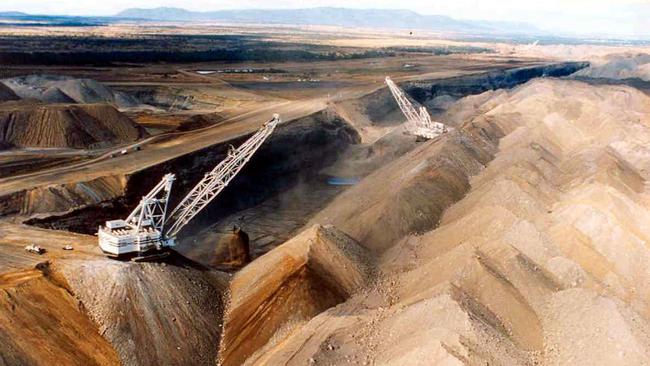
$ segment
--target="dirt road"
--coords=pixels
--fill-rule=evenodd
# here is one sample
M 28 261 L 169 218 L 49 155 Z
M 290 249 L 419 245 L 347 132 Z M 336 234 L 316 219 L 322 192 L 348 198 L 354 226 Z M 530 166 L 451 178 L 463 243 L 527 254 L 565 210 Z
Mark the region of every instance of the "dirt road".
M 186 154 L 251 133 L 271 118 L 274 113 L 278 113 L 285 122 L 309 115 L 325 109 L 329 102 L 358 98 L 384 87 L 382 80 L 347 88 L 333 95 L 315 98 L 287 101 L 281 101 L 235 116 L 217 125 L 187 132 L 174 132 L 157 135 L 130 145 L 123 145 L 110 150 L 95 158 L 81 162 L 52 168 L 37 172 L 0 179 L 0 196 L 6 195 L 28 189 L 54 184 L 63 184 L 81 181 L 88 181 L 99 177 L 120 174 L 129 174 Z M 394 79 L 398 81 L 445 78 L 478 73 L 504 68 L 504 65 L 480 70 L 462 71 L 444 71 L 422 75 L 413 75 Z M 126 148 L 129 152 L 126 156 L 119 153 Z M 140 147 L 142 151 L 135 151 L 134 147 Z

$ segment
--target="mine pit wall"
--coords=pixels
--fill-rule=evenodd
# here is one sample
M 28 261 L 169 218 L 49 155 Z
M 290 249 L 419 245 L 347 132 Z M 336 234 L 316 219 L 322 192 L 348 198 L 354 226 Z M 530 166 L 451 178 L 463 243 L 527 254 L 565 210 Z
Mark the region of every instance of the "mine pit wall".
M 43 227 L 68 230 L 90 234 L 107 219 L 126 216 L 143 196 L 168 172 L 175 172 L 178 178 L 174 185 L 173 199 L 179 200 L 208 171 L 219 161 L 224 159 L 229 144 L 237 146 L 245 140 L 246 136 L 171 160 L 128 176 L 101 177 L 92 181 L 37 188 L 0 197 L 0 216 L 16 214 L 34 217 L 25 223 Z M 347 145 L 360 142 L 359 134 L 336 115 L 327 110 L 279 126 L 274 134 L 218 199 L 219 204 L 210 206 L 192 222 L 191 227 L 196 228 L 206 223 L 207 217 L 211 223 L 234 212 L 253 206 L 303 179 L 308 179 L 321 169 L 333 163 Z M 441 95 L 460 97 L 500 88 L 509 88 L 526 82 L 533 78 L 546 76 L 557 77 L 569 75 L 587 66 L 587 63 L 561 63 L 499 71 L 426 82 L 411 82 L 400 85 L 417 101 L 424 104 Z M 373 124 L 381 125 L 389 121 L 401 120 L 402 116 L 388 89 L 385 88 L 359 99 Z M 172 201 L 172 207 L 178 201 Z
M 236 274 L 230 284 L 231 296 L 226 312 L 220 355 L 222 365 L 259 364 L 276 364 L 265 358 L 278 355 L 290 333 L 301 332 L 303 321 L 306 325 L 319 314 L 335 305 L 348 300 L 358 289 L 369 285 L 369 279 L 377 278 L 377 268 L 373 258 L 410 233 L 427 230 L 436 226 L 447 208 L 464 197 L 470 188 L 470 179 L 481 171 L 495 157 L 500 139 L 512 130 L 512 126 L 500 125 L 486 119 L 477 119 L 435 141 L 430 141 L 376 171 L 340 195 L 324 210 L 315 217 L 303 232 L 255 261 Z M 317 288 L 321 293 L 315 297 L 306 289 Z M 341 231 L 333 226 L 320 227 L 320 223 L 334 223 Z M 353 317 L 357 314 L 340 313 L 337 315 Z M 392 184 L 400 179 L 404 183 Z M 338 235 L 328 235 L 329 231 Z
M 427 107 L 432 112 L 432 108 L 428 105 L 434 98 L 445 95 L 458 98 L 479 94 L 490 90 L 507 89 L 523 84 L 535 78 L 544 77 L 566 77 L 590 65 L 585 62 L 568 62 L 496 71 L 467 76 L 460 76 L 451 78 L 426 81 L 400 83 L 400 87 L 404 89 L 407 94 L 419 103 Z M 390 123 L 397 117 L 402 118 L 399 110 L 388 88 L 384 88 L 361 98 L 362 103 L 366 105 L 365 111 L 369 118 L 378 125 Z
M 336 228 L 315 225 L 255 261 L 234 275 L 230 283 L 230 295 L 226 314 L 224 318 L 224 332 L 220 349 L 220 364 L 226 366 L 243 364 L 267 344 L 280 341 L 303 322 L 332 307 L 347 300 L 359 289 L 367 285 L 374 276 L 372 268 L 374 259 L 353 240 Z
M 332 224 L 353 238 L 372 253 L 382 253 L 406 235 L 425 232 L 435 229 L 446 209 L 463 198 L 470 188 L 470 179 L 491 162 L 498 149 L 499 140 L 507 133 L 501 127 L 487 120 L 480 120 L 468 123 L 434 141 L 427 142 L 404 156 L 379 169 L 364 179 L 357 185 L 342 193 L 327 207 L 310 220 L 307 226 L 315 224 Z
M 5 205 L 8 212 L 15 211 L 15 207 L 22 207 L 22 214 L 30 214 L 34 217 L 24 223 L 41 227 L 67 230 L 89 234 L 96 232 L 98 226 L 103 225 L 105 220 L 126 217 L 144 195 L 168 172 L 176 174 L 170 207 L 174 207 L 204 175 L 226 156 L 229 145 L 238 146 L 249 136 L 244 136 L 155 166 L 126 177 L 108 177 L 95 180 L 103 183 L 107 180 L 116 184 L 107 189 L 104 185 L 92 184 L 88 182 L 38 189 L 11 197 Z M 187 230 L 210 224 L 239 210 L 251 207 L 292 186 L 303 180 L 311 179 L 323 168 L 334 162 L 348 145 L 358 143 L 361 139 L 354 129 L 333 113 L 323 111 L 279 126 L 242 171 L 212 204 L 193 220 Z M 49 212 L 61 212 L 66 205 L 75 209 L 63 214 L 44 216 Z M 38 202 L 57 202 L 45 205 Z M 30 199 L 40 195 L 40 200 Z M 96 186 L 102 188 L 95 191 Z
M 618 79 L 603 78 L 599 78 L 584 76 L 573 76 L 572 79 L 588 83 L 592 85 L 626 85 L 634 88 L 644 92 L 647 94 L 650 94 L 650 82 L 636 77 L 632 78 Z
M 67 213 L 79 210 L 92 205 L 98 205 L 118 198 L 124 195 L 128 179 L 122 175 L 114 175 L 99 178 L 89 181 L 41 187 L 26 191 L 21 191 L 0 197 L 0 216 L 16 215 L 37 217 L 44 216 L 52 216 L 52 212 L 64 218 Z
M 280 126 L 255 155 L 240 174 L 232 182 L 217 199 L 218 203 L 207 207 L 188 227 L 188 231 L 214 222 L 235 212 L 257 205 L 280 192 L 290 188 L 301 182 L 317 179 L 319 171 L 337 161 L 338 157 L 349 145 L 360 143 L 360 137 L 357 132 L 338 116 L 327 110 L 290 122 L 289 124 Z
M 405 235 L 434 229 L 446 209 L 465 195 L 470 186 L 470 178 L 491 161 L 503 134 L 491 121 L 483 120 L 468 125 L 456 126 L 459 130 L 445 135 L 432 145 L 428 143 L 413 151 L 410 155 L 427 154 L 431 155 L 420 165 L 411 168 L 419 173 L 409 179 L 392 175 L 391 170 L 399 171 L 410 164 L 413 159 L 406 156 L 384 166 L 356 186 L 340 195 L 326 208 L 312 219 L 308 225 L 319 223 L 335 225 L 370 249 L 379 252 L 384 251 Z M 510 88 L 538 77 L 557 77 L 570 75 L 589 64 L 586 63 L 562 63 L 508 70 L 427 82 L 403 83 L 402 87 L 415 99 L 423 104 L 440 95 L 464 96 L 499 88 Z M 371 120 L 378 125 L 391 122 L 392 114 L 400 112 L 388 89 L 385 88 L 361 99 Z M 374 179 L 387 182 L 398 181 L 408 182 L 396 189 L 390 189 L 365 182 Z M 364 200 L 354 203 L 360 192 L 364 192 Z
M 351 248 L 358 246 L 368 257 L 373 258 L 390 249 L 400 240 L 410 234 L 429 231 L 438 225 L 446 209 L 463 198 L 471 188 L 469 181 L 494 159 L 501 139 L 518 127 L 514 121 L 495 121 L 489 118 L 475 118 L 438 139 L 424 143 L 412 151 L 372 173 L 355 186 L 342 193 L 308 224 L 331 223 L 341 230 L 342 236 L 351 237 L 342 247 Z M 324 302 L 323 295 L 315 299 L 307 293 L 291 297 L 286 291 L 328 282 L 323 278 L 333 278 L 329 288 L 344 282 L 337 275 L 346 275 L 362 260 L 325 262 L 337 257 L 332 246 L 315 246 L 318 235 L 309 234 L 316 225 L 260 258 L 236 274 L 231 282 L 231 300 L 226 311 L 220 357 L 223 365 L 300 363 L 296 347 L 313 347 L 316 339 L 328 340 L 350 331 L 342 327 L 330 329 L 320 320 L 312 322 L 318 314 L 312 310 L 322 311 L 332 304 Z M 353 318 L 365 312 L 367 308 L 351 310 L 353 306 L 337 310 L 336 316 Z M 305 325 L 293 325 L 296 309 L 307 305 L 312 307 L 301 314 Z M 310 337 L 293 343 L 288 334 L 303 332 Z M 310 243 L 309 256 L 301 257 L 303 243 Z M 345 295 L 333 297 L 335 303 L 349 300 L 350 291 Z M 332 354 L 319 353 L 310 356 L 331 360 Z M 459 296 L 465 296 L 462 301 L 468 302 L 467 296 L 459 291 Z M 315 326 L 321 333 L 312 333 Z M 302 275 L 307 267 L 309 276 Z M 329 343 L 321 343 L 321 350 Z M 372 273 L 372 269 L 359 272 Z M 377 264 L 369 260 L 371 267 Z M 290 333 L 283 327 L 290 327 Z M 291 275 L 295 272 L 302 276 Z
M 220 354 L 224 365 L 265 363 L 265 351 L 283 342 L 284 333 L 274 334 L 292 320 L 293 314 L 285 309 L 290 304 L 292 309 L 304 307 L 308 304 L 321 311 L 332 304 L 318 302 L 307 294 L 301 296 L 305 303 L 299 302 L 287 294 L 288 289 L 294 289 L 326 283 L 325 278 L 332 278 L 331 273 L 352 267 L 341 265 L 321 266 L 318 259 L 332 257 L 332 249 L 328 248 L 327 254 L 314 255 L 307 275 L 295 270 L 301 276 L 285 276 L 284 280 L 272 285 L 266 284 L 253 285 L 243 280 L 258 270 L 266 274 L 262 278 L 277 276 L 279 271 L 291 272 L 296 263 L 286 263 L 300 253 L 295 242 L 304 241 L 311 225 L 331 223 L 356 240 L 370 253 L 379 254 L 389 249 L 397 242 L 409 234 L 428 231 L 436 227 L 447 208 L 462 199 L 471 188 L 470 180 L 494 159 L 501 139 L 515 127 L 485 118 L 479 118 L 466 123 L 437 140 L 423 143 L 412 151 L 380 168 L 340 195 L 308 223 L 304 232 L 260 258 L 235 275 L 230 287 L 235 298 L 250 291 L 258 291 L 257 303 L 238 301 L 231 302 L 228 308 Z M 496 79 L 508 85 L 528 81 L 529 76 L 549 73 L 542 68 L 534 71 L 512 72 Z M 311 309 L 303 314 L 304 319 L 314 319 L 316 313 Z M 333 297 L 335 303 L 347 300 L 347 296 Z M 573 74 L 574 68 L 563 69 L 562 74 Z M 385 108 L 385 114 L 394 113 L 390 108 Z M 292 254 L 284 257 L 279 254 L 284 251 Z M 326 275 L 314 275 L 317 269 Z M 496 78 L 492 74 L 483 81 Z M 493 81 L 490 85 L 503 85 Z M 472 78 L 467 84 L 475 84 Z M 276 261 L 273 266 L 267 261 Z M 463 92 L 469 91 L 461 85 Z

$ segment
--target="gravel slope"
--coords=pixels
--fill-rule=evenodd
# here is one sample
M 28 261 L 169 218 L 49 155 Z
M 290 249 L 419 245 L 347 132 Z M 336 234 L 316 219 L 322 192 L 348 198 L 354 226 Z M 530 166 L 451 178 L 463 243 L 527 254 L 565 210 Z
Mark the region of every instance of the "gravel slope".
M 648 282 L 650 198 L 646 185 L 650 163 L 650 98 L 632 87 L 593 86 L 580 82 L 557 80 L 535 80 L 515 89 L 462 101 L 466 117 L 456 132 L 428 143 L 372 174 L 333 201 L 314 221 L 334 224 L 380 258 L 376 277 L 341 303 L 318 314 L 262 348 L 248 364 L 374 364 L 391 365 L 466 364 L 551 365 L 584 364 L 602 365 L 650 363 L 650 289 L 640 284 Z
M 26 102 L 6 103 L 0 107 L 0 144 L 6 144 L 18 147 L 90 148 L 98 146 L 109 146 L 113 144 L 133 142 L 147 135 L 144 129 L 110 105 L 102 104 L 77 105 L 71 104 L 52 104 L 48 105 Z

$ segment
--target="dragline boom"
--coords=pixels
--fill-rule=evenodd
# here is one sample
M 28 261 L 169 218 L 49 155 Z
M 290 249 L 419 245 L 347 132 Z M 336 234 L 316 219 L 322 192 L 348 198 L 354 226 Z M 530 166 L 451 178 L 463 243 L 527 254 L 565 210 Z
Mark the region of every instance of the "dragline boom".
M 432 121 L 430 116 L 426 108 L 422 106 L 417 110 L 410 101 L 402 90 L 387 76 L 385 80 L 392 94 L 401 110 L 407 119 L 406 128 L 409 133 L 428 139 L 433 138 L 443 133 L 447 132 L 446 126 L 441 123 Z
M 207 173 L 204 177 L 181 202 L 174 210 L 168 218 L 168 222 L 172 222 L 167 232 L 167 236 L 173 237 L 208 204 L 221 192 L 251 158 L 263 143 L 272 133 L 277 125 L 280 121 L 279 116 L 275 115 L 273 119 L 265 124 L 260 130 L 237 149 L 231 149 L 228 153 L 227 157 L 214 168 L 211 172 Z
M 168 174 L 145 196 L 141 200 L 139 204 L 125 220 L 115 220 L 107 221 L 105 226 L 99 228 L 98 233 L 99 244 L 102 251 L 111 256 L 118 256 L 131 253 L 142 253 L 153 249 L 160 250 L 165 247 L 175 246 L 176 235 L 229 184 L 265 141 L 273 132 L 280 120 L 276 113 L 271 121 L 267 122 L 253 135 L 249 139 L 236 149 L 232 148 L 228 151 L 227 157 L 223 160 L 199 182 L 171 213 L 167 216 L 167 208 L 172 186 L 175 179 L 174 174 Z

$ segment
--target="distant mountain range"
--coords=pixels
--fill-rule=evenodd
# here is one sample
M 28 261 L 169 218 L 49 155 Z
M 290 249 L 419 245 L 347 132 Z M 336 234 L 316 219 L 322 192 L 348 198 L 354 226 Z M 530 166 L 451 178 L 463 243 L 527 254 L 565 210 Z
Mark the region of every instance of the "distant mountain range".
M 29 15 L 27 13 L 12 11 L 8 11 L 4 12 L 0 12 L 0 17 L 18 17 L 25 16 Z
M 423 15 L 407 10 L 359 9 L 324 7 L 300 9 L 270 9 L 230 10 L 203 12 L 196 12 L 178 8 L 160 7 L 151 9 L 133 8 L 125 10 L 115 15 L 115 17 L 126 19 L 193 22 L 200 21 L 217 21 L 233 23 L 291 24 L 296 25 L 322 25 L 352 27 L 380 28 L 416 29 L 448 32 L 471 33 L 532 34 L 544 33 L 535 27 L 526 23 L 491 21 L 456 20 L 450 17 L 437 15 Z
M 4 12 L 0 12 L 0 19 L 4 20 L 0 25 L 41 26 L 47 25 L 50 26 L 94 26 L 107 24 L 116 19 L 112 17 L 74 16 L 60 15 L 34 15 L 22 12 L 12 11 L 6 11 Z

